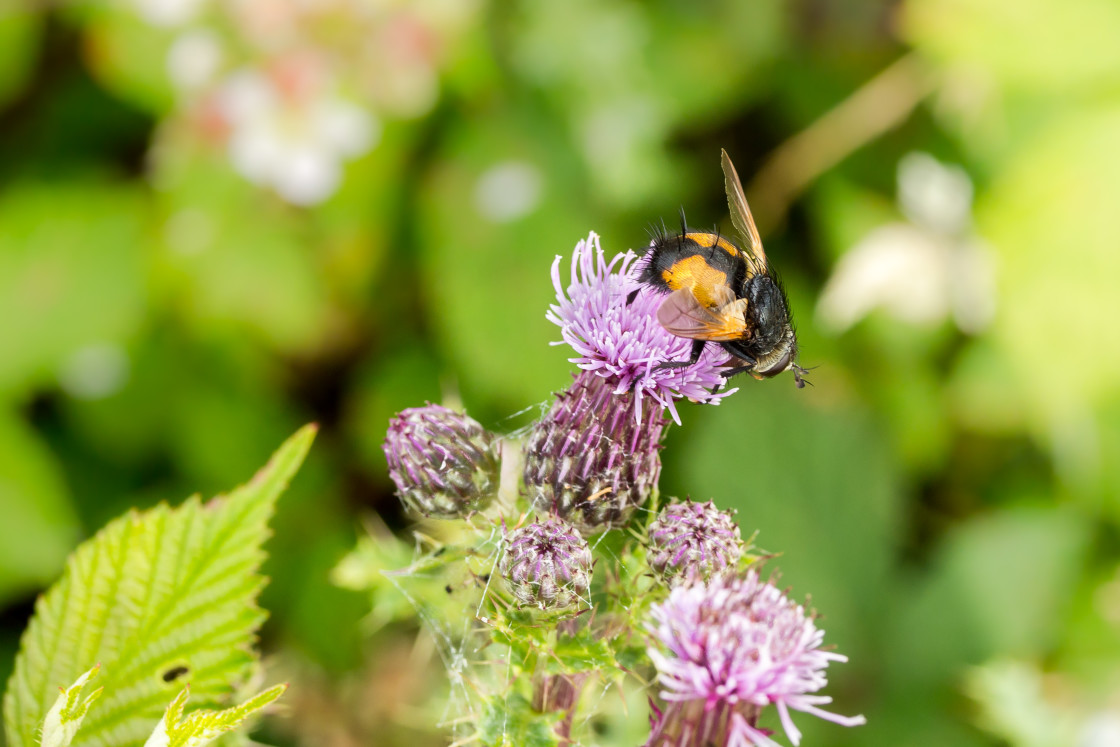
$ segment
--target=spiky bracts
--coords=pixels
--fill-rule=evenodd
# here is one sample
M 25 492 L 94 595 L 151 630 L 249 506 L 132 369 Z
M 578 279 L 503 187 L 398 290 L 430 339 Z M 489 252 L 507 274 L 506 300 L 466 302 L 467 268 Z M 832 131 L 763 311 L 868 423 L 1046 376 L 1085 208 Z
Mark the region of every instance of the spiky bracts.
M 456 518 L 483 507 L 491 500 L 496 491 L 499 473 L 498 439 L 470 417 L 438 405 L 429 404 L 422 407 L 405 409 L 391 420 L 383 447 L 389 466 L 389 474 L 398 489 L 397 493 L 405 507 L 413 513 L 432 518 Z

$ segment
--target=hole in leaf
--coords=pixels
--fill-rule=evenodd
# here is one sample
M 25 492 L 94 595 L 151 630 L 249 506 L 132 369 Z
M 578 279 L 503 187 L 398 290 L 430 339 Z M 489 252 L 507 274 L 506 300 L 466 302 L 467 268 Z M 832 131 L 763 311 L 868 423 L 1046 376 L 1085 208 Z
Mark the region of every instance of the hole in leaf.
M 180 665 L 169 668 L 161 675 L 163 682 L 170 683 L 189 673 L 190 669 L 184 665 Z

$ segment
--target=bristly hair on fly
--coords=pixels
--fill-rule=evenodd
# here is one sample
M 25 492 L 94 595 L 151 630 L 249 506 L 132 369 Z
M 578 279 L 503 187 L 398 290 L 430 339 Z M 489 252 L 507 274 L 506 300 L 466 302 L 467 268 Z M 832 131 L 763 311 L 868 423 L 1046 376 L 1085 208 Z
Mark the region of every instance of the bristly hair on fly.
M 696 231 L 688 227 L 684 206 L 679 206 L 680 233 L 670 231 L 663 217 L 659 222 L 650 222 L 645 229 L 650 241 L 650 245 L 658 244 L 670 239 L 676 239 L 680 247 L 686 234 Z M 711 233 L 718 238 L 724 238 L 718 225 L 712 228 Z

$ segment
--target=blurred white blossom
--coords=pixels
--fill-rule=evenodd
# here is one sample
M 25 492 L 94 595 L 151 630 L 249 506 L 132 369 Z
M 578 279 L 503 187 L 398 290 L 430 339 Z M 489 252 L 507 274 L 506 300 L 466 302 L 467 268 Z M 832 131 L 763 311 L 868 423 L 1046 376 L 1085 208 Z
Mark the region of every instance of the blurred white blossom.
M 206 0 L 134 0 L 135 6 L 140 15 L 151 25 L 161 27 L 172 27 L 182 25 L 194 19 L 199 13 Z
M 898 168 L 898 200 L 901 210 L 912 223 L 935 233 L 949 236 L 961 234 L 969 228 L 971 221 L 971 208 L 973 196 L 973 186 L 966 172 L 961 167 L 944 165 L 928 154 L 913 151 L 901 159 Z
M 505 161 L 491 167 L 480 176 L 476 184 L 474 194 L 476 208 L 481 215 L 496 223 L 502 223 L 512 221 L 531 213 L 539 204 L 542 190 L 542 178 L 539 170 L 530 164 L 522 161 Z
M 901 211 L 910 220 L 884 225 L 870 232 L 840 259 L 819 300 L 817 312 L 822 324 L 838 333 L 850 327 L 878 307 L 900 320 L 911 324 L 934 324 L 950 317 L 963 332 L 976 333 L 987 327 L 995 311 L 995 267 L 992 252 L 970 232 L 972 183 L 961 168 L 943 165 L 927 153 L 910 153 L 900 161 L 898 172 L 898 199 Z
M 1078 741 L 1078 747 L 1115 747 L 1120 744 L 1120 712 L 1113 710 L 1106 710 L 1091 715 L 1081 728 Z
M 211 83 L 219 71 L 224 55 L 220 40 L 216 34 L 206 29 L 196 29 L 183 34 L 173 42 L 168 52 L 167 68 L 170 79 L 177 88 L 185 92 L 197 90 Z
M 250 181 L 273 189 L 286 200 L 296 204 L 309 205 L 321 202 L 335 192 L 341 180 L 343 162 L 367 152 L 375 143 L 378 133 L 375 120 L 368 112 L 328 91 L 315 75 L 303 76 L 300 71 L 274 70 L 270 74 L 245 68 L 228 77 L 218 91 L 219 111 L 230 129 L 228 148 L 234 168 Z
M 483 0 L 226 0 L 125 0 L 149 25 L 178 30 L 165 62 L 168 77 L 181 100 L 173 115 L 183 117 L 187 126 L 160 128 L 161 138 L 192 136 L 227 148 L 234 169 L 255 184 L 271 189 L 290 202 L 307 206 L 321 202 L 338 190 L 345 162 L 368 151 L 378 140 L 380 119 L 418 118 L 431 112 L 440 97 L 440 73 L 458 42 L 481 19 Z

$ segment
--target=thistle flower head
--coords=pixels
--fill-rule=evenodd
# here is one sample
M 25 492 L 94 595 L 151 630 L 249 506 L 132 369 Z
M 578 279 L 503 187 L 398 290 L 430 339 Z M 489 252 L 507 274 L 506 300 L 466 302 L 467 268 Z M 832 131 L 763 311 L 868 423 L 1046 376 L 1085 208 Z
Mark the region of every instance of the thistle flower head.
M 571 387 L 558 395 L 549 412 L 534 425 L 526 443 L 524 478 L 530 501 L 538 512 L 556 514 L 586 533 L 602 531 L 625 522 L 636 507 L 646 500 L 656 485 L 660 472 L 660 440 L 666 421 L 662 408 L 648 408 L 637 417 L 638 396 L 630 392 L 615 394 L 605 379 L 585 370 L 579 374 Z
M 739 527 L 735 524 L 731 512 L 719 511 L 712 502 L 698 503 L 688 501 L 667 505 L 649 528 L 649 563 L 654 570 L 665 576 L 706 577 L 735 565 L 742 555 L 742 542 Z
M 541 609 L 560 609 L 571 606 L 588 595 L 592 570 L 592 558 L 588 543 L 573 527 L 557 519 L 551 518 L 544 521 L 535 522 L 512 532 L 508 538 L 508 546 L 500 562 L 499 570 L 508 583 L 520 606 L 535 606 Z
M 762 582 L 753 570 L 745 576 L 736 578 L 716 577 L 706 584 L 698 581 L 675 587 L 666 601 L 653 607 L 650 629 L 659 645 L 649 649 L 663 689 L 660 696 L 669 704 L 654 726 L 649 745 L 656 747 L 716 744 L 775 747 L 776 743 L 755 724 L 761 708 L 775 704 L 782 726 L 791 742 L 798 746 L 801 734 L 790 718 L 790 709 L 802 711 L 848 727 L 863 724 L 864 717 L 843 717 L 817 708 L 832 701 L 829 697 L 812 695 L 827 684 L 825 671 L 830 661 L 847 661 L 845 656 L 821 650 L 823 635 L 803 609 L 773 585 Z
M 715 345 L 708 345 L 697 363 L 684 368 L 659 369 L 658 365 L 665 362 L 687 360 L 690 355 L 692 341 L 671 334 L 660 325 L 655 315 L 665 296 L 637 281 L 638 257 L 632 252 L 616 255 L 608 264 L 597 234 L 591 232 L 587 239 L 578 243 L 573 253 L 569 285 L 565 289 L 560 274 L 561 257 L 557 257 L 552 267 L 552 278 L 558 299 L 545 316 L 561 328 L 562 342 L 571 346 L 578 355 L 570 360 L 585 370 L 607 379 L 616 393 L 633 392 L 638 399 L 636 413 L 640 416 L 644 396 L 669 410 L 674 420 L 681 423 L 673 401 L 682 397 L 713 404 L 737 390 L 732 389 L 713 394 L 712 390 L 724 383 L 720 367 L 730 357 Z
M 405 409 L 392 419 L 383 446 L 389 465 L 389 473 L 398 490 L 398 495 L 405 507 L 414 513 L 433 518 L 456 518 L 483 507 L 492 498 L 497 486 L 499 472 L 498 439 L 470 417 L 441 406 L 429 404 L 422 407 Z

